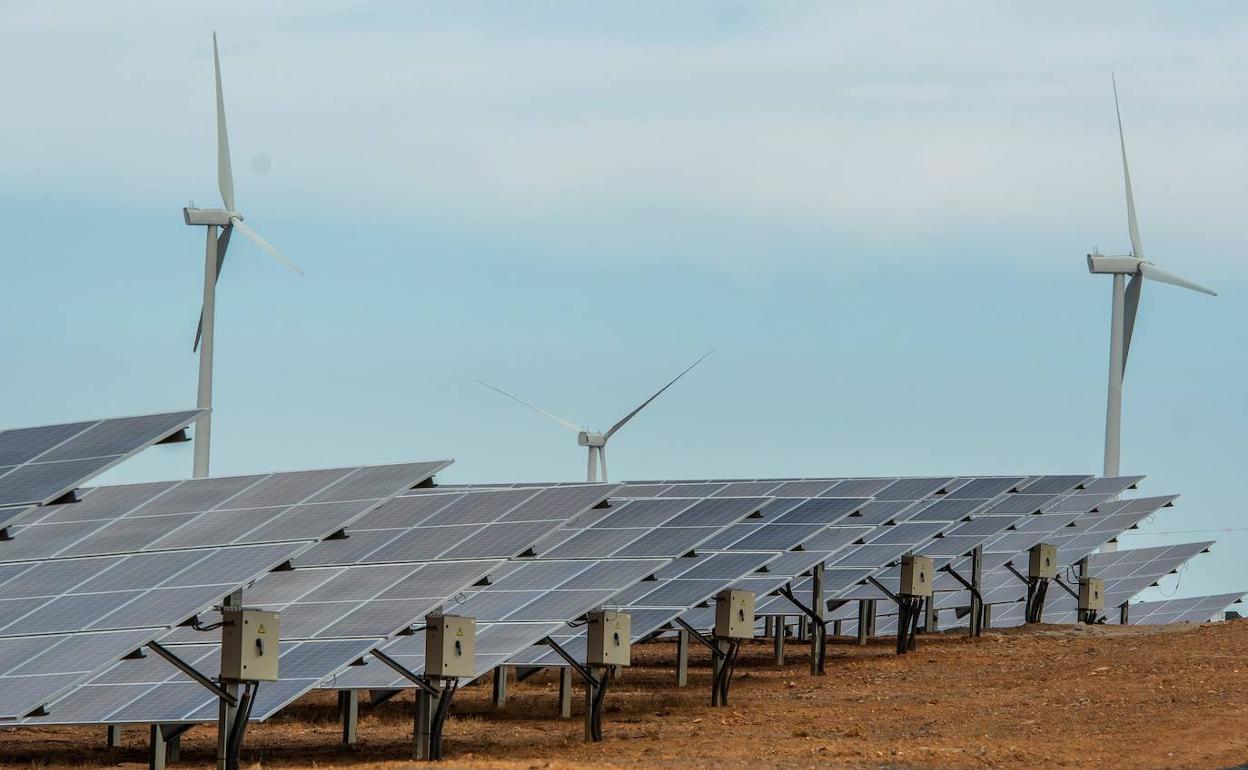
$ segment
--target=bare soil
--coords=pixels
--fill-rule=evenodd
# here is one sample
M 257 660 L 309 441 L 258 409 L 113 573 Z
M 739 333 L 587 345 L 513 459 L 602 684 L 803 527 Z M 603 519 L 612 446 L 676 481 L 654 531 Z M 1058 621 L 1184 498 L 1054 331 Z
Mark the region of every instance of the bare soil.
M 557 679 L 550 671 L 510 686 L 505 708 L 492 710 L 488 683 L 461 689 L 446 730 L 444 766 L 458 768 L 684 768 L 831 767 L 842 768 L 1233 767 L 1248 762 L 1248 620 L 1198 626 L 1140 628 L 1043 626 L 988 634 L 976 641 L 953 635 L 921 637 L 918 652 L 896 657 L 888 639 L 863 647 L 843 642 L 832 645 L 826 676 L 809 674 L 806 645 L 790 643 L 786 665 L 775 666 L 768 641 L 744 646 L 727 708 L 709 707 L 709 662 L 705 650 L 693 650 L 688 688 L 674 687 L 674 644 L 653 643 L 634 650 L 636 665 L 610 687 L 602 744 L 583 744 L 579 686 L 572 720 L 557 719 Z M 248 731 L 243 767 L 380 769 L 411 766 L 412 695 L 373 708 L 362 703 L 358 745 L 342 746 L 333 693 L 318 693 L 301 701 L 278 718 Z M 146 728 L 126 728 L 123 748 L 106 749 L 103 728 L 24 728 L 0 732 L 0 766 L 92 769 L 146 764 Z M 214 767 L 215 726 L 200 726 L 183 736 L 180 768 Z

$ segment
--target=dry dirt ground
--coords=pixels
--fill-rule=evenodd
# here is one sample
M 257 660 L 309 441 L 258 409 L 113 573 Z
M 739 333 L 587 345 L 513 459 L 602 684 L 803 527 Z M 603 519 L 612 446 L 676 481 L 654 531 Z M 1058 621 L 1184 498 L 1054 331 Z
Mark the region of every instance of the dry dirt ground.
M 634 651 L 637 664 L 610 687 L 602 744 L 582 744 L 582 721 L 556 719 L 556 679 L 548 672 L 511 687 L 504 710 L 491 710 L 489 685 L 462 688 L 446 730 L 444 766 L 458 768 L 685 768 L 806 767 L 865 768 L 1234 767 L 1248 761 L 1248 621 L 1159 628 L 1096 628 L 1044 627 L 987 634 L 977 641 L 954 636 L 922 637 L 918 651 L 898 658 L 886 639 L 862 648 L 847 642 L 832 645 L 826 676 L 809 675 L 805 645 L 790 644 L 787 665 L 775 667 L 768 642 L 744 647 L 727 708 L 710 708 L 708 656 L 695 649 L 687 689 L 674 688 L 674 645 L 656 642 Z M 248 732 L 243 765 L 285 768 L 339 767 L 368 770 L 410 765 L 411 695 L 373 709 L 361 705 L 360 740 L 355 747 L 341 746 L 332 693 L 308 697 L 282 716 Z M 100 769 L 145 763 L 146 729 L 127 728 L 122 749 L 105 748 L 103 728 L 44 728 L 0 731 L 0 766 Z M 212 768 L 215 728 L 197 727 L 184 736 L 180 768 Z

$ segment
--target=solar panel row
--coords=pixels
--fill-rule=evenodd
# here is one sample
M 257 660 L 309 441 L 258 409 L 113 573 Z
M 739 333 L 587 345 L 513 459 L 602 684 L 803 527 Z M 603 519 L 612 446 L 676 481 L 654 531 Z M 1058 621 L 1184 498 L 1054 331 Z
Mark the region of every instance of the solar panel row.
M 187 411 L 7 430 L 0 431 L 0 527 L 20 513 L 25 506 L 43 504 L 58 499 L 129 456 L 184 429 L 200 414 L 199 410 Z
M 45 506 L 25 518 L 10 540 L 0 542 L 0 696 L 0 718 L 16 719 L 44 705 L 91 674 L 202 611 L 401 492 L 423 482 L 450 463 L 432 462 L 135 485 L 88 490 L 80 502 Z

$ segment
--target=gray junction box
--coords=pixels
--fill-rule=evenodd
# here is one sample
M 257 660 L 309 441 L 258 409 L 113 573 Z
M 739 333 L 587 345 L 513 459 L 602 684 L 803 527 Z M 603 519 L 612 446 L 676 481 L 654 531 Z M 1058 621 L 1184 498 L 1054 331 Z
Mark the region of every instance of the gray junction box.
M 1102 610 L 1104 606 L 1104 580 L 1094 577 L 1085 577 L 1080 579 L 1078 604 L 1081 611 L 1089 611 Z
M 1029 577 L 1034 578 L 1050 579 L 1057 577 L 1058 572 L 1057 551 L 1056 545 L 1045 543 L 1040 543 L 1033 546 L 1029 551 Z
M 426 617 L 425 643 L 425 672 L 430 676 L 471 678 L 475 676 L 475 618 L 447 615 L 431 615 Z
M 631 666 L 631 618 L 629 614 L 610 610 L 598 610 L 588 614 L 588 638 L 586 658 L 587 664 L 595 666 Z
M 933 559 L 929 557 L 909 554 L 902 557 L 899 594 L 905 596 L 915 596 L 928 597 L 932 596 Z
M 718 638 L 741 639 L 752 639 L 754 635 L 755 597 L 754 592 L 732 589 L 725 589 L 716 596 L 716 616 L 714 634 Z
M 224 608 L 221 613 L 223 618 L 220 675 L 223 680 L 244 681 L 277 681 L 280 649 L 280 620 L 277 612 L 246 608 Z

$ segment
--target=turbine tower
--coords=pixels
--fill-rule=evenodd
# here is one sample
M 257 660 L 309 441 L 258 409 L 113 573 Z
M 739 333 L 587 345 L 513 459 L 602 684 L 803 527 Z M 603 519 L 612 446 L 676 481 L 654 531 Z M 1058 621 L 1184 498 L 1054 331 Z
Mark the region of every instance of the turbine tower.
M 206 226 L 206 243 L 202 309 L 192 349 L 199 351 L 199 370 L 197 406 L 205 410 L 197 420 L 194 435 L 194 453 L 193 478 L 206 477 L 209 472 L 215 308 L 215 290 L 232 232 L 236 229 L 291 270 L 302 275 L 300 268 L 284 256 L 272 245 L 244 223 L 242 215 L 236 210 L 217 42 L 214 31 L 213 44 L 218 154 L 217 160 L 218 182 L 223 204 L 222 209 L 199 209 L 192 205 L 183 209 L 185 224 L 192 226 Z
M 596 482 L 599 469 L 601 469 L 602 482 L 608 481 L 605 449 L 608 441 L 614 434 L 660 395 L 674 384 L 714 351 L 712 350 L 704 354 L 674 378 L 604 432 L 592 431 L 568 421 L 483 381 L 477 379 L 478 383 L 507 397 L 527 407 L 577 433 L 578 445 L 588 448 L 587 482 Z
M 1104 455 L 1104 477 L 1117 476 L 1120 472 L 1122 387 L 1127 359 L 1144 279 L 1168 284 L 1214 296 L 1216 292 L 1162 270 L 1145 259 L 1139 234 L 1115 79 L 1113 86 L 1123 168 L 1128 226 L 1131 248 L 1130 255 L 1108 256 L 1095 251 L 1086 256 L 1090 273 L 1112 275 L 1113 281 L 1108 389 Z

